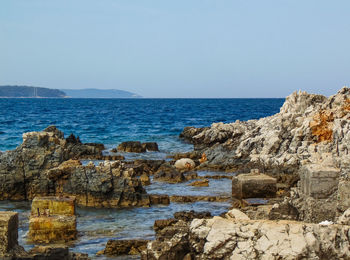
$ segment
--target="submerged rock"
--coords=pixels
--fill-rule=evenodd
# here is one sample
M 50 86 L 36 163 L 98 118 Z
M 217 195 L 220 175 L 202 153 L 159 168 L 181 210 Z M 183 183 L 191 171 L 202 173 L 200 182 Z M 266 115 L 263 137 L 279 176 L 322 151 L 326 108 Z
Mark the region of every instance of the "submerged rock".
M 148 151 L 159 151 L 158 144 L 155 142 L 145 142 L 147 143 L 142 143 L 142 146 Z
M 190 186 L 203 187 L 209 187 L 209 180 L 205 179 L 201 180 L 195 181 L 189 184 Z

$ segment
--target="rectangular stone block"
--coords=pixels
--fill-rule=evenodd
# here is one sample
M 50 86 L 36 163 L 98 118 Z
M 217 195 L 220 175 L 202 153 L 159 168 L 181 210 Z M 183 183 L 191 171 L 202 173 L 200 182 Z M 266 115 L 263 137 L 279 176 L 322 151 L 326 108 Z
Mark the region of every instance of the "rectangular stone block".
M 268 198 L 276 196 L 277 186 L 276 187 L 277 182 L 276 179 L 267 175 L 263 174 L 249 173 L 251 174 L 242 174 L 237 176 L 232 179 L 232 197 L 239 199 L 250 198 Z
M 335 167 L 325 166 L 318 164 L 311 164 L 303 166 L 300 170 L 300 188 L 303 194 L 317 199 L 321 199 L 326 198 L 331 195 L 338 186 L 339 181 L 340 169 Z
M 62 197 L 57 197 L 53 196 L 51 197 L 38 197 L 34 198 L 32 202 L 31 213 L 32 216 L 38 216 L 38 208 L 41 215 L 42 214 L 46 214 L 47 209 L 50 215 L 59 215 L 74 216 L 75 214 L 75 197 L 66 197 L 68 196 Z
M 72 216 L 54 215 L 56 216 L 51 216 L 31 217 L 29 223 L 29 230 L 28 239 L 33 242 L 42 243 L 61 242 L 65 242 L 76 239 L 77 234 L 76 225 L 76 216 Z
M 6 212 L 0 212 L 0 255 L 2 255 L 10 251 L 14 246 L 18 245 L 18 213 L 9 211 L 4 211 Z

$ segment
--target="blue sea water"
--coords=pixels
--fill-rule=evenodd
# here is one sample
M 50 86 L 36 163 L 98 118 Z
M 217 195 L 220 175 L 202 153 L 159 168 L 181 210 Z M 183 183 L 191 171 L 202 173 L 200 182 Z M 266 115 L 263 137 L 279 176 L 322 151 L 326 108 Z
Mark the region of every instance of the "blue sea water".
M 192 146 L 181 141 L 178 136 L 185 126 L 205 127 L 215 122 L 222 122 L 226 123 L 241 120 L 256 119 L 278 113 L 285 99 L 8 99 L 0 98 L 0 150 L 4 151 L 14 148 L 22 142 L 22 133 L 30 131 L 41 131 L 49 125 L 55 125 L 68 136 L 71 132 L 79 136 L 83 142 L 99 142 L 105 144 L 108 149 L 117 146 L 120 142 L 129 140 L 154 141 L 159 144 L 160 152 L 141 154 L 127 154 L 129 158 L 145 157 L 150 158 L 165 158 L 168 154 L 191 150 Z M 70 245 L 72 251 L 88 253 L 91 258 L 106 259 L 138 259 L 138 257 L 125 256 L 112 258 L 102 256 L 96 257 L 97 251 L 102 250 L 109 239 L 154 239 L 153 222 L 157 219 L 171 218 L 174 212 L 185 210 L 210 211 L 214 216 L 226 211 L 230 206 L 230 202 L 220 202 L 172 203 L 167 206 L 155 206 L 148 208 L 106 209 L 78 208 L 77 226 L 79 238 Z M 155 182 L 145 188 L 149 194 L 227 196 L 231 195 L 231 179 L 210 179 L 209 187 L 198 187 L 188 186 L 189 183 L 171 184 Z M 13 210 L 19 212 L 20 223 L 19 228 L 19 243 L 28 249 L 34 246 L 27 242 L 28 222 L 30 211 L 30 202 L 17 202 L 1 201 L 0 210 Z M 232 173 L 197 172 L 201 175 L 232 175 Z
M 158 142 L 161 150 L 165 152 L 176 152 L 189 148 L 177 138 L 184 127 L 189 126 L 203 127 L 208 126 L 214 122 L 232 122 L 238 119 L 241 120 L 256 119 L 277 113 L 285 99 L 12 99 L 0 98 L 0 151 L 12 149 L 21 143 L 23 132 L 44 130 L 48 125 L 55 125 L 68 136 L 71 132 L 78 135 L 83 142 L 100 142 L 110 147 L 116 146 L 120 142 L 129 140 L 150 141 Z

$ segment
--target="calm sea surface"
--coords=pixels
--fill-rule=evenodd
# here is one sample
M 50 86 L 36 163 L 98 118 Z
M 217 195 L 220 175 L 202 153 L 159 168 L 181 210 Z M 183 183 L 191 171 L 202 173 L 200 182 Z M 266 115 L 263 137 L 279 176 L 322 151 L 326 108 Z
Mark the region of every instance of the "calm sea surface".
M 157 142 L 161 151 L 142 154 L 127 154 L 127 158 L 165 158 L 169 153 L 181 152 L 191 150 L 192 146 L 181 141 L 178 136 L 185 126 L 194 126 L 198 127 L 207 126 L 215 122 L 232 122 L 238 119 L 243 120 L 255 119 L 278 113 L 285 99 L 4 99 L 0 99 L 0 150 L 4 151 L 14 148 L 22 142 L 22 132 L 43 130 L 49 125 L 55 125 L 68 136 L 71 132 L 79 136 L 83 142 L 100 142 L 105 144 L 108 149 L 115 147 L 122 141 L 133 140 Z M 172 203 L 168 206 L 156 206 L 148 208 L 113 209 L 100 209 L 78 208 L 78 223 L 79 239 L 70 245 L 73 251 L 88 253 L 94 258 L 97 251 L 102 250 L 109 239 L 133 239 L 137 238 L 154 239 L 153 222 L 157 219 L 171 218 L 175 212 L 185 210 L 210 211 L 213 215 L 217 215 L 227 210 L 230 206 L 230 202 L 213 203 L 209 202 L 184 203 Z M 146 187 L 147 192 L 152 194 L 185 195 L 231 195 L 231 181 L 227 179 L 210 179 L 210 187 L 199 187 L 187 186 L 188 183 L 170 184 L 155 182 Z M 19 212 L 20 216 L 19 243 L 28 249 L 34 246 L 26 242 L 30 202 L 15 202 L 1 201 L 0 210 L 13 210 Z M 210 172 L 199 172 L 198 175 L 206 175 L 215 174 Z M 129 256 L 115 259 L 134 259 Z M 99 259 L 111 259 L 113 258 L 97 257 Z

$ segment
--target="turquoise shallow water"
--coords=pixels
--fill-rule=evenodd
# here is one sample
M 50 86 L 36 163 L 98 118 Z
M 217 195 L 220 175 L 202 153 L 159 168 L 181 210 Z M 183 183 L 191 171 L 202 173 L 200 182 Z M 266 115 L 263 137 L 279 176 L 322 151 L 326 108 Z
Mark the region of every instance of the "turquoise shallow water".
M 108 149 L 117 146 L 120 142 L 129 140 L 154 141 L 159 144 L 160 152 L 140 154 L 125 154 L 128 159 L 142 158 L 155 159 L 164 159 L 170 153 L 190 151 L 192 146 L 181 141 L 178 136 L 185 126 L 194 126 L 199 127 L 208 126 L 214 122 L 232 122 L 238 119 L 242 120 L 255 119 L 277 113 L 285 99 L 6 99 L 0 98 L 0 151 L 13 149 L 21 143 L 24 132 L 41 130 L 52 124 L 56 125 L 64 132 L 66 136 L 72 133 L 78 134 L 83 142 L 100 142 L 105 144 Z M 105 209 L 78 208 L 78 222 L 79 238 L 71 246 L 74 251 L 89 253 L 93 258 L 98 250 L 102 250 L 109 239 L 128 239 L 137 238 L 150 239 L 154 238 L 153 224 L 155 219 L 163 219 L 172 217 L 175 212 L 186 210 L 209 211 L 214 215 L 218 215 L 229 208 L 231 202 L 197 202 L 188 204 L 172 203 L 168 206 L 157 206 L 149 208 Z M 186 186 L 190 182 L 179 184 L 170 184 L 155 182 L 146 188 L 149 193 L 156 194 L 181 195 L 229 195 L 231 191 L 231 181 L 227 179 L 210 180 L 210 187 L 199 187 Z M 0 210 L 16 210 L 20 215 L 19 243 L 28 249 L 33 246 L 26 243 L 30 202 L 15 202 L 1 201 Z M 214 172 L 197 172 L 201 176 L 227 174 Z M 132 259 L 128 256 L 116 259 Z

